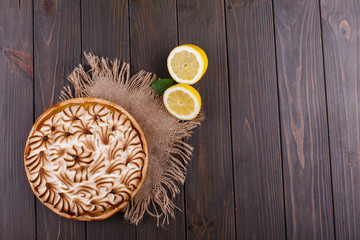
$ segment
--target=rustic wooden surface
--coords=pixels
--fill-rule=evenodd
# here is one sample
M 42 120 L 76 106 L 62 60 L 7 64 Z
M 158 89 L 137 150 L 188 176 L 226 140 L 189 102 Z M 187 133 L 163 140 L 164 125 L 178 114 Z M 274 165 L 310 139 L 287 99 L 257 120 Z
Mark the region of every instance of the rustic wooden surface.
M 27 181 L 22 159 L 26 136 L 33 122 L 34 105 L 33 100 L 34 93 L 33 88 L 33 44 L 32 21 L 32 6 L 29 1 L 22 3 L 15 1 L 8 0 L 0 2 L 0 102 L 1 106 L 0 111 L 0 189 L 1 192 L 0 197 L 0 239 L 36 239 L 36 217 L 35 200 L 26 182 Z M 20 203 L 15 206 L 16 202 Z
M 32 0 L 0 0 L 0 232 L 0 239 L 228 239 L 360 239 L 360 172 L 359 59 L 360 3 L 356 0 L 196 0 Z M 195 148 L 183 192 L 174 200 L 181 209 L 165 228 L 157 228 L 155 219 L 147 215 L 137 227 L 127 223 L 121 213 L 105 221 L 88 223 L 72 221 L 59 217 L 41 204 L 34 196 L 27 181 L 23 165 L 23 151 L 25 142 L 33 122 L 44 110 L 57 101 L 60 90 L 67 83 L 66 78 L 73 68 L 84 61 L 82 51 L 90 51 L 98 55 L 125 60 L 130 63 L 132 74 L 141 69 L 154 72 L 160 77 L 168 77 L 166 58 L 172 48 L 183 43 L 193 43 L 204 49 L 209 58 L 209 68 L 201 81 L 195 85 L 202 97 L 206 120 L 189 141 Z
M 359 129 L 359 74 L 360 38 L 358 33 L 360 26 L 360 20 L 359 16 L 360 8 L 360 2 L 355 0 L 351 1 L 331 0 L 321 5 L 321 20 L 323 39 L 324 64 L 325 68 L 327 99 L 329 131 L 331 161 L 332 171 L 333 193 L 336 238 L 341 239 L 360 239 L 360 233 L 359 222 L 360 218 L 360 191 L 356 190 L 360 188 L 359 158 L 360 150 Z
M 240 6 L 228 1 L 226 9 L 228 40 L 228 50 L 231 109 L 233 159 L 234 169 L 236 215 L 237 223 L 236 228 L 239 239 L 251 239 L 255 236 L 259 239 L 285 239 L 285 233 L 283 188 L 278 105 L 274 33 L 272 5 L 270 1 L 262 1 L 257 3 L 253 1 L 249 1 Z
M 334 227 L 332 197 L 329 150 L 325 89 L 324 86 L 324 73 L 322 53 L 321 33 L 319 11 L 319 3 L 315 1 L 300 0 L 296 1 L 288 1 L 274 0 L 275 32 L 277 51 L 277 61 L 282 141 L 285 205 L 286 211 L 287 235 L 292 238 L 307 239 L 319 238 L 334 239 Z

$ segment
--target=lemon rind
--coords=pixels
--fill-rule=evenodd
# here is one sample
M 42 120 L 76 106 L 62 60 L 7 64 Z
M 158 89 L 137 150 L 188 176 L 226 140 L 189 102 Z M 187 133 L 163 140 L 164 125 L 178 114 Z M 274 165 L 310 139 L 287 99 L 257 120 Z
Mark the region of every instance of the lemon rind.
M 185 45 L 181 45 L 173 49 L 170 53 L 167 59 L 167 64 L 169 72 L 171 76 L 176 82 L 186 84 L 192 85 L 193 84 L 200 80 L 204 73 L 204 68 L 205 66 L 204 61 L 201 55 L 196 49 L 190 46 Z M 199 63 L 199 70 L 198 72 L 192 80 L 184 80 L 180 78 L 173 72 L 171 64 L 171 60 L 175 54 L 184 50 L 194 54 Z
M 177 118 L 181 120 L 191 120 L 195 118 L 199 113 L 201 108 L 201 98 L 200 101 L 196 97 L 190 90 L 189 90 L 181 86 L 176 86 L 176 85 L 166 90 L 163 97 L 164 101 L 164 105 L 165 105 L 170 114 Z M 180 115 L 174 112 L 169 106 L 167 100 L 168 97 L 171 92 L 177 91 L 178 90 L 185 92 L 194 100 L 195 104 L 195 109 L 193 113 L 189 115 Z

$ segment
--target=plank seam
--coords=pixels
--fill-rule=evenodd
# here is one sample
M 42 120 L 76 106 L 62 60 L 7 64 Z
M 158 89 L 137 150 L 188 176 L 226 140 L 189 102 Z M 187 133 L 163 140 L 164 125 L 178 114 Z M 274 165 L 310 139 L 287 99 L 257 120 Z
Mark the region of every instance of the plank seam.
M 79 0 L 80 3 L 79 4 L 80 20 L 79 18 L 80 22 L 80 56 L 81 62 L 83 62 L 82 57 L 83 45 L 83 31 L 82 27 L 83 23 L 82 14 L 82 0 Z M 88 238 L 88 234 L 87 230 L 88 222 L 84 222 L 86 223 L 83 225 L 85 225 L 84 229 L 85 233 L 85 239 L 87 240 Z
M 274 4 L 274 0 L 272 0 L 272 6 L 271 4 L 272 10 L 272 17 L 273 23 L 272 21 L 273 29 L 273 33 L 274 31 L 273 37 L 275 61 L 276 84 L 277 88 L 278 113 L 279 125 L 280 154 L 281 159 L 282 187 L 283 207 L 284 218 L 285 234 L 285 239 L 288 239 L 287 220 L 286 209 L 285 188 L 284 169 L 283 154 L 282 145 L 283 143 L 281 125 L 282 127 L 282 122 L 280 110 L 281 110 L 280 101 L 279 79 L 278 74 L 278 59 L 277 55 L 276 36 L 276 30 L 275 17 Z
M 185 190 L 186 182 L 185 180 L 183 187 L 182 185 L 183 197 L 183 206 L 184 224 L 184 234 L 185 240 L 189 239 L 188 238 L 187 223 L 187 219 L 186 202 L 186 192 Z M 179 25 L 178 8 L 178 0 L 175 0 L 175 7 L 176 21 L 177 39 L 177 45 L 180 45 L 179 29 Z
M 227 81 L 228 79 L 228 90 L 229 106 L 228 104 L 229 112 L 229 123 L 230 133 L 231 153 L 232 172 L 233 198 L 234 216 L 235 234 L 235 238 L 238 239 L 237 228 L 237 224 L 236 203 L 236 198 L 235 177 L 235 168 L 234 159 L 233 146 L 234 148 L 233 141 L 232 116 L 231 111 L 232 107 L 231 98 L 230 76 L 229 63 L 229 59 L 228 38 L 227 23 L 226 4 L 226 0 L 224 0 L 223 3 L 224 21 L 225 37 L 226 57 Z
M 33 40 L 32 44 L 33 54 L 32 53 L 33 61 L 32 65 L 33 69 L 33 100 L 33 122 L 35 122 L 35 71 L 35 31 L 34 22 L 35 12 L 34 14 L 35 8 L 35 4 L 34 0 L 32 0 L 32 26 Z M 37 210 L 36 197 L 37 196 L 33 195 L 34 203 L 34 213 L 35 219 L 34 223 L 35 229 L 35 239 L 38 239 L 37 226 Z
M 322 51 L 323 72 L 324 76 L 324 89 L 325 95 L 324 93 L 325 101 L 326 118 L 327 124 L 328 143 L 329 159 L 329 166 L 331 181 L 330 180 L 331 188 L 332 205 L 333 219 L 333 224 L 334 238 L 337 239 L 336 230 L 335 206 L 334 203 L 334 194 L 333 181 L 332 162 L 331 149 L 330 151 L 331 146 L 330 141 L 331 141 L 330 136 L 329 124 L 328 103 L 327 91 L 326 76 L 326 70 L 324 53 L 323 34 L 323 27 L 321 13 L 321 0 L 319 0 L 318 3 L 319 16 L 320 30 L 321 49 Z
M 83 19 L 82 8 L 82 0 L 78 0 L 80 1 L 80 7 L 79 5 L 80 9 L 80 59 L 82 59 L 83 45 L 83 21 L 82 17 Z
M 131 15 L 131 11 L 130 6 L 131 8 L 130 0 L 127 0 L 127 9 L 128 17 L 127 15 L 128 21 L 128 37 L 129 55 L 129 64 L 131 67 L 132 58 L 131 60 L 132 56 L 131 51 L 132 51 L 131 38 L 131 26 L 130 28 L 131 22 L 131 18 L 130 13 Z M 134 228 L 135 235 L 135 239 L 137 240 L 138 238 L 138 227 L 136 224 Z M 130 70 L 131 72 L 131 68 L 130 66 Z
M 131 39 L 130 24 L 131 24 L 130 19 L 131 21 L 130 16 L 130 0 L 128 0 L 127 8 L 128 14 L 128 41 L 129 45 L 128 43 L 129 47 L 129 63 L 131 67 L 131 55 L 132 57 L 131 52 Z

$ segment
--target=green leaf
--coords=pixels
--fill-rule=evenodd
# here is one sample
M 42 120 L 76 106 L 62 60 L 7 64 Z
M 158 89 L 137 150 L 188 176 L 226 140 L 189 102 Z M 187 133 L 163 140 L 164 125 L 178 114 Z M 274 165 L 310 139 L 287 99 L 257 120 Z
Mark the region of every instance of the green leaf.
M 152 87 L 156 93 L 160 94 L 158 95 L 163 95 L 165 91 L 165 90 L 174 85 L 178 83 L 172 79 L 158 79 L 152 83 Z

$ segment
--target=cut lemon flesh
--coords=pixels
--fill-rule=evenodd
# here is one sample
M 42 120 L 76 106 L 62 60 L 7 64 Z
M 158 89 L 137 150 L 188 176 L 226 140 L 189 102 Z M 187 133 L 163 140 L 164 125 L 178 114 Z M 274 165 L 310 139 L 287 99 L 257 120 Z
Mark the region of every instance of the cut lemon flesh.
M 188 85 L 184 84 L 177 84 L 167 89 L 164 94 L 163 98 L 165 107 L 166 107 L 170 114 L 179 119 L 184 120 L 190 120 L 195 118 L 198 114 L 201 108 L 201 98 L 198 92 L 192 87 Z
M 208 60 L 206 55 L 204 51 L 200 48 L 194 45 L 188 44 L 182 45 L 177 47 L 173 49 L 169 55 L 167 60 L 167 64 L 169 72 L 173 79 L 179 83 L 189 84 L 193 84 L 200 80 L 206 71 L 208 64 Z

